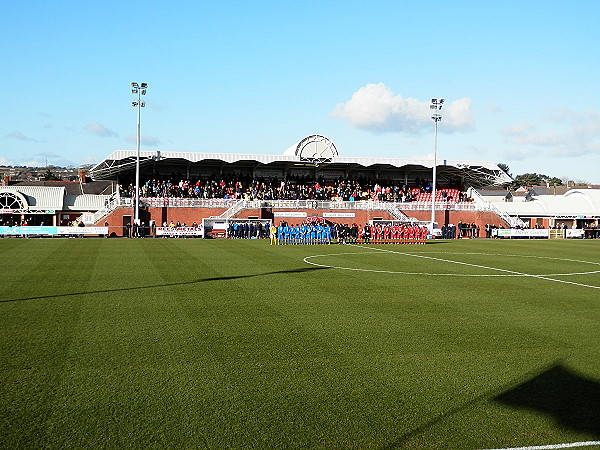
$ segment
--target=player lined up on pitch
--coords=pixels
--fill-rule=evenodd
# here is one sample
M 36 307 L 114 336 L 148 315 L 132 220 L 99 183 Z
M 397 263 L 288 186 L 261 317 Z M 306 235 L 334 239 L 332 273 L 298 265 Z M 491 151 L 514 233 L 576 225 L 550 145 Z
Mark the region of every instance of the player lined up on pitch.
M 290 226 L 283 222 L 276 230 L 276 239 L 275 243 L 281 245 L 316 245 L 331 244 L 332 240 L 332 228 L 327 224 L 310 224 L 304 223 L 300 225 L 292 225 Z M 273 235 L 271 235 L 271 244 L 273 244 Z
M 344 224 L 335 224 L 331 226 L 326 223 L 306 223 L 290 225 L 283 221 L 279 226 L 272 225 L 270 231 L 271 245 L 322 245 L 335 243 L 342 244 L 425 244 L 429 232 L 426 227 L 413 224 L 391 225 L 373 225 L 365 224 L 362 228 L 355 224 L 351 226 Z
M 359 229 L 358 237 L 358 241 L 362 243 L 392 244 L 425 244 L 428 234 L 428 230 L 426 227 L 414 224 L 390 225 L 372 225 L 366 224 L 363 228 Z

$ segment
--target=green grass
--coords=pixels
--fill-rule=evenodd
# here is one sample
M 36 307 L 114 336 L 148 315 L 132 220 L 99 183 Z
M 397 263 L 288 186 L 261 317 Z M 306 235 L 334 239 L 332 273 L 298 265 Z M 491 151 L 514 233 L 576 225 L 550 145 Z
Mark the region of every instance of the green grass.
M 2 286 L 0 294 L 0 448 L 347 448 L 478 449 L 600 440 L 600 288 L 600 274 L 556 275 L 600 270 L 600 241 L 440 241 L 423 246 L 269 246 L 267 241 L 75 239 L 0 239 Z M 310 255 L 329 255 L 308 260 L 315 263 L 361 270 L 344 270 L 310 265 L 302 260 Z M 503 277 L 463 276 L 495 274 Z M 395 272 L 431 273 L 436 276 Z

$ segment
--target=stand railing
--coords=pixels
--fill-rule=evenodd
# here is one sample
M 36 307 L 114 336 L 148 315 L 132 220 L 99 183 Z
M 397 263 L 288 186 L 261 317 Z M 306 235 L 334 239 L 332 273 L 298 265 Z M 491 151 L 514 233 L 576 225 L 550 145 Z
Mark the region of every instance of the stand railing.
M 527 228 L 527 224 L 517 217 L 513 217 L 490 202 L 484 199 L 478 191 L 472 188 L 469 188 L 469 193 L 470 197 L 477 201 L 481 205 L 485 206 L 488 210 L 499 216 L 502 220 L 512 228 Z
M 106 202 L 104 207 L 100 209 L 94 213 L 86 213 L 81 215 L 79 220 L 86 225 L 94 225 L 109 215 L 121 205 L 121 198 L 116 194 L 118 193 L 113 193 Z
M 431 202 L 391 202 L 369 201 L 349 201 L 333 200 L 329 201 L 315 200 L 253 200 L 231 199 L 209 199 L 162 197 L 142 197 L 139 204 L 143 207 L 163 207 L 222 208 L 226 209 L 222 214 L 212 218 L 230 219 L 244 209 L 259 209 L 263 208 L 276 209 L 353 210 L 379 211 L 384 210 L 390 213 L 396 220 L 405 221 L 410 221 L 405 211 L 426 211 L 431 210 Z M 519 219 L 513 218 L 481 197 L 476 191 L 472 189 L 472 196 L 477 202 L 451 202 L 443 201 L 435 203 L 435 209 L 439 211 L 491 211 L 498 215 L 510 226 L 521 226 L 525 224 Z M 90 222 L 83 223 L 96 223 L 120 206 L 125 207 L 133 207 L 133 198 L 113 196 L 106 207 L 94 214 L 88 214 L 81 216 Z
M 211 216 L 211 218 L 229 219 L 233 217 L 239 212 L 247 207 L 246 204 L 250 202 L 248 202 L 243 200 L 240 200 L 235 203 L 219 216 Z
M 409 222 L 410 220 L 408 216 L 402 212 L 397 203 L 384 203 L 386 206 L 386 210 L 397 220 L 405 222 Z

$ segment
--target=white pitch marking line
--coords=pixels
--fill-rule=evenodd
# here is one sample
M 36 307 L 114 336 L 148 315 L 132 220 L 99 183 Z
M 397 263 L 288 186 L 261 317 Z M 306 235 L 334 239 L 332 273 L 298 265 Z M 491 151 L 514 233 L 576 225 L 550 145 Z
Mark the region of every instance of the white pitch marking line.
M 374 250 L 385 252 L 398 254 L 420 258 L 428 259 L 445 262 L 492 270 L 514 274 L 512 275 L 526 276 L 539 279 L 561 283 L 574 285 L 596 289 L 600 289 L 600 286 L 589 285 L 563 280 L 556 279 L 538 275 L 524 273 L 480 265 L 438 258 L 403 252 L 398 252 L 390 250 L 374 248 Z M 353 245 L 354 247 L 367 248 L 359 245 Z
M 312 255 L 305 257 L 303 261 L 313 266 L 343 270 L 370 272 L 377 273 L 400 274 L 414 275 L 433 276 L 470 277 L 528 277 L 533 275 L 523 273 L 493 274 L 471 274 L 449 273 L 413 272 L 370 269 L 342 267 L 316 263 L 308 260 L 312 258 L 345 255 L 360 255 L 368 253 L 374 253 L 378 250 L 392 252 L 388 250 L 369 248 L 370 252 L 345 252 L 328 254 Z M 467 252 L 463 253 L 429 252 L 432 253 L 441 253 L 446 254 L 469 255 L 505 256 L 545 259 L 550 259 L 562 261 L 567 261 L 600 265 L 600 263 L 586 261 L 548 257 L 521 255 L 491 254 Z M 560 273 L 541 274 L 535 275 L 539 277 L 560 276 L 588 275 L 600 273 L 600 269 L 595 271 Z M 410 256 L 417 256 L 415 253 Z
M 541 259 L 548 259 L 552 260 L 573 262 L 596 265 L 600 266 L 600 262 L 585 261 L 581 260 L 566 258 L 562 258 L 546 256 L 525 255 L 507 254 L 494 254 L 478 252 L 428 252 L 430 251 L 422 252 L 417 252 L 415 251 L 410 254 L 432 254 L 455 255 L 482 255 L 489 256 L 512 257 L 528 258 Z M 385 249 L 369 248 L 372 250 L 383 250 Z
M 518 447 L 505 448 L 491 449 L 484 449 L 487 450 L 548 450 L 568 448 L 572 448 L 592 446 L 600 446 L 600 441 L 588 441 L 584 442 L 579 442 L 559 444 L 554 444 L 534 446 Z
M 308 260 L 312 258 L 331 256 L 336 256 L 348 254 L 365 254 L 363 253 L 356 253 L 349 252 L 345 253 L 330 254 L 318 255 L 312 255 L 304 258 L 303 261 L 313 266 L 343 270 L 368 272 L 377 273 L 397 274 L 410 275 L 433 276 L 471 277 L 501 277 L 516 276 L 518 275 L 490 274 L 467 274 L 445 273 L 414 272 L 396 271 L 371 269 L 355 268 L 328 265 L 316 263 Z
M 561 283 L 574 285 L 596 289 L 600 289 L 600 286 L 596 286 L 579 283 L 563 280 L 556 279 L 538 275 L 530 274 L 503 269 L 468 263 L 427 256 L 413 254 L 409 253 L 401 252 L 396 252 L 391 250 L 381 249 L 375 249 L 384 252 L 394 253 L 422 258 L 463 265 L 486 269 L 490 270 L 494 270 L 521 276 L 526 276 L 539 279 Z M 366 247 L 360 246 L 356 246 L 359 247 L 364 248 Z
M 305 263 L 318 267 L 331 268 L 343 270 L 370 272 L 376 273 L 399 274 L 413 275 L 434 276 L 470 277 L 518 277 L 516 276 L 524 277 L 529 275 L 523 274 L 471 274 L 449 273 L 412 272 L 371 269 L 357 268 L 327 265 L 328 264 L 320 264 L 309 260 L 309 259 L 329 256 L 350 255 L 362 255 L 366 252 L 343 252 L 341 253 L 314 255 L 308 256 L 303 259 Z M 587 272 L 582 274 L 587 274 L 591 272 Z

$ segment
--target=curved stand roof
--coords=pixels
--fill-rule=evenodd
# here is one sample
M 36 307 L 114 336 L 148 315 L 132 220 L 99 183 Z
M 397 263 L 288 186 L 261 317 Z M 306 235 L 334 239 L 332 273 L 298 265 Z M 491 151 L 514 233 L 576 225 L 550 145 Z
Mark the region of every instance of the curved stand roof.
M 158 163 L 174 162 L 213 165 L 220 163 L 244 166 L 282 168 L 301 165 L 332 169 L 375 168 L 414 168 L 431 169 L 434 161 L 427 159 L 365 157 L 340 157 L 333 143 L 322 135 L 310 135 L 287 149 L 283 155 L 259 154 L 203 153 L 164 151 L 140 151 L 140 166 Z M 513 180 L 492 161 L 438 160 L 438 170 L 451 176 L 462 177 L 469 185 L 476 186 L 505 183 Z M 135 170 L 137 155 L 136 150 L 117 150 L 91 169 L 90 174 L 93 179 L 113 179 L 120 173 Z

